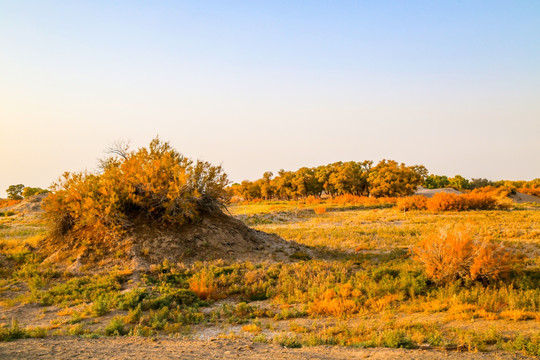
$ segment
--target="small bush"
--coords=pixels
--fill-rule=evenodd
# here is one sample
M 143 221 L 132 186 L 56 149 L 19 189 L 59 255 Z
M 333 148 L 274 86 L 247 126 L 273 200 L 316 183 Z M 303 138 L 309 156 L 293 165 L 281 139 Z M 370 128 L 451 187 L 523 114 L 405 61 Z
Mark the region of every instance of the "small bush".
M 117 316 L 115 316 L 104 329 L 105 335 L 110 336 L 122 336 L 128 334 L 129 330 L 126 330 L 124 322 L 121 317 Z
M 326 213 L 326 207 L 322 206 L 318 206 L 314 208 L 315 215 L 316 214 L 321 215 L 325 213 Z
M 360 308 L 359 306 L 355 301 L 361 294 L 358 290 L 354 290 L 350 284 L 346 284 L 339 287 L 337 291 L 333 289 L 329 289 L 324 292 L 320 298 L 311 303 L 308 309 L 308 314 L 321 314 L 326 315 L 341 316 L 357 312 Z
M 538 333 L 534 336 L 530 337 L 519 335 L 512 341 L 507 342 L 504 346 L 505 349 L 513 351 L 522 351 L 526 352 L 530 356 L 540 357 L 540 333 Z
M 516 256 L 511 253 L 504 245 L 490 242 L 486 240 L 480 240 L 474 239 L 466 228 L 458 228 L 450 229 L 446 228 L 430 234 L 412 250 L 415 259 L 423 264 L 428 277 L 437 283 L 448 283 L 458 279 L 464 279 L 486 281 L 490 281 L 506 277 L 517 264 Z
M 14 320 L 9 327 L 0 327 L 0 341 L 10 341 L 23 338 L 28 337 L 24 329 L 20 328 L 18 322 Z
M 307 197 L 305 201 L 306 205 L 316 205 L 320 204 L 322 200 L 318 197 L 316 197 L 312 195 L 311 195 Z
M 273 341 L 284 347 L 289 348 L 301 348 L 302 344 L 298 338 L 296 337 L 285 335 L 281 335 L 274 337 Z
M 205 300 L 212 299 L 216 299 L 219 297 L 218 292 L 218 288 L 212 272 L 210 271 L 204 270 L 194 275 L 189 280 L 189 286 L 192 291 L 201 299 Z
M 95 300 L 91 307 L 91 311 L 92 315 L 97 316 L 97 317 L 102 316 L 108 313 L 110 309 L 110 302 L 108 298 L 104 296 L 101 296 Z
M 401 330 L 392 330 L 390 329 L 385 331 L 379 335 L 380 337 L 379 342 L 382 346 L 390 348 L 404 348 L 409 349 L 414 348 L 414 344 L 410 338 L 405 331 Z

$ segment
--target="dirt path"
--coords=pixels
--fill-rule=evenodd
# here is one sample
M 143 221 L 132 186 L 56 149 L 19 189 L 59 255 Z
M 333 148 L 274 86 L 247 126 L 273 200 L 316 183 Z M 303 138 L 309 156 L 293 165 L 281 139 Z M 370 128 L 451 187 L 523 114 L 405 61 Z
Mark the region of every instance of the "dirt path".
M 68 337 L 53 337 L 44 339 L 27 339 L 4 343 L 0 343 L 0 359 L 52 359 L 57 360 L 102 359 L 121 360 L 146 359 L 151 360 L 182 359 L 227 359 L 282 360 L 310 359 L 315 360 L 346 359 L 398 359 L 402 360 L 455 359 L 475 360 L 486 359 L 504 360 L 517 359 L 531 359 L 522 355 L 498 352 L 478 353 L 449 352 L 430 350 L 379 349 L 358 349 L 338 347 L 310 347 L 295 349 L 289 349 L 273 344 L 252 343 L 244 340 L 226 340 L 204 341 L 164 338 L 153 339 L 134 337 L 87 339 Z

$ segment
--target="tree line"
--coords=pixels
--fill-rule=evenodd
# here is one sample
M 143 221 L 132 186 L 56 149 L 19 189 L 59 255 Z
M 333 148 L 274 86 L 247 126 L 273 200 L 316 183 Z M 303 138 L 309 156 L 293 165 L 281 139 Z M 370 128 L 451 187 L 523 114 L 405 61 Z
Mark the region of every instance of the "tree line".
M 477 178 L 467 179 L 460 175 L 450 177 L 443 175 L 428 174 L 426 167 L 422 165 L 407 166 L 392 160 L 384 159 L 374 166 L 372 161 L 367 160 L 362 162 L 351 161 L 347 162 L 339 162 L 313 167 L 302 167 L 295 171 L 280 170 L 276 176 L 271 172 L 265 172 L 261 178 L 255 181 L 244 180 L 229 187 L 230 194 L 247 200 L 260 199 L 271 199 L 288 200 L 304 198 L 311 196 L 319 197 L 324 194 L 334 197 L 347 194 L 359 196 L 385 197 L 406 196 L 413 194 L 419 185 L 429 189 L 450 187 L 460 191 L 472 190 L 489 186 L 494 187 L 506 187 L 511 190 L 520 189 L 529 193 L 527 189 L 536 191 L 540 186 L 540 179 L 535 179 L 531 181 L 511 181 L 503 180 L 494 182 L 484 178 Z
M 428 174 L 427 169 L 421 165 L 406 166 L 405 164 L 390 160 L 384 159 L 374 166 L 372 161 L 367 160 L 362 162 L 351 161 L 347 162 L 337 162 L 310 168 L 303 167 L 295 171 L 280 170 L 276 176 L 271 172 L 265 172 L 262 178 L 255 181 L 244 180 L 239 184 L 233 184 L 229 189 L 231 195 L 241 197 L 247 200 L 258 199 L 280 199 L 289 200 L 314 196 L 318 197 L 324 194 L 335 196 L 350 194 L 358 196 L 372 196 L 376 197 L 391 196 L 405 196 L 414 193 L 418 185 L 423 184 Z

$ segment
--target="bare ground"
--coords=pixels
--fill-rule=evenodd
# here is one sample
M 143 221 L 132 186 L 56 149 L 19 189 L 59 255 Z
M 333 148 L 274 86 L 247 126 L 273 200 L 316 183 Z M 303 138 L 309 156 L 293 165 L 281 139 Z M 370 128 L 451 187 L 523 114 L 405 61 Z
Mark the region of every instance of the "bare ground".
M 328 359 L 400 359 L 404 360 L 459 359 L 471 360 L 482 359 L 509 360 L 514 359 L 531 359 L 523 355 L 499 352 L 479 353 L 426 350 L 386 349 L 385 348 L 363 349 L 321 346 L 292 349 L 273 344 L 254 343 L 244 340 L 229 340 L 223 339 L 212 341 L 205 341 L 169 338 L 150 338 L 128 337 L 123 338 L 91 339 L 68 337 L 54 337 L 45 339 L 26 339 L 8 343 L 0 343 L 0 359 L 52 359 L 56 360 L 67 359 L 73 360 L 84 359 L 109 359 L 113 360 L 136 359 L 160 360 L 173 359 L 265 359 L 281 359 L 285 360 L 302 359 L 324 360 Z

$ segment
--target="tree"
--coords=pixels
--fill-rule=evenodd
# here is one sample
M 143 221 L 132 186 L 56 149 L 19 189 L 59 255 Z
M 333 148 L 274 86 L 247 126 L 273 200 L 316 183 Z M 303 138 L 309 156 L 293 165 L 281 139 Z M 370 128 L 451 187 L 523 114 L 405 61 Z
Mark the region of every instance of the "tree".
M 6 191 L 7 195 L 8 193 L 8 198 L 14 200 L 19 200 L 23 199 L 22 193 L 25 186 L 22 184 L 19 184 L 15 185 L 10 185 Z
M 423 177 L 427 170 L 422 166 L 412 166 L 408 167 L 403 164 L 399 164 L 395 161 L 382 159 L 370 172 L 368 178 L 370 189 L 370 194 L 375 197 L 386 196 L 402 196 L 411 195 L 416 190 L 417 186 L 425 182 Z
M 466 190 L 470 188 L 468 180 L 460 175 L 455 175 L 454 177 L 449 179 L 450 186 L 458 190 Z
M 447 176 L 445 176 L 430 174 L 432 175 L 427 176 L 425 180 L 425 184 L 426 188 L 431 189 L 444 188 L 451 184 L 450 183 Z
M 336 169 L 330 176 L 329 181 L 335 190 L 340 194 L 350 194 L 357 195 L 368 194 L 368 176 L 372 163 L 371 161 L 357 162 L 351 161 L 344 163 L 339 163 L 339 165 Z
M 272 182 L 273 173 L 268 171 L 263 174 L 263 178 L 258 181 L 260 181 L 260 185 L 259 185 L 262 198 L 267 199 L 268 199 L 272 198 L 275 194 L 275 188 Z
M 24 198 L 27 198 L 32 196 L 35 195 L 46 193 L 49 191 L 38 187 L 24 187 L 22 194 Z
M 489 186 L 493 186 L 493 182 L 487 179 L 483 178 L 472 178 L 470 182 L 469 183 L 469 187 L 471 190 L 475 189 Z

